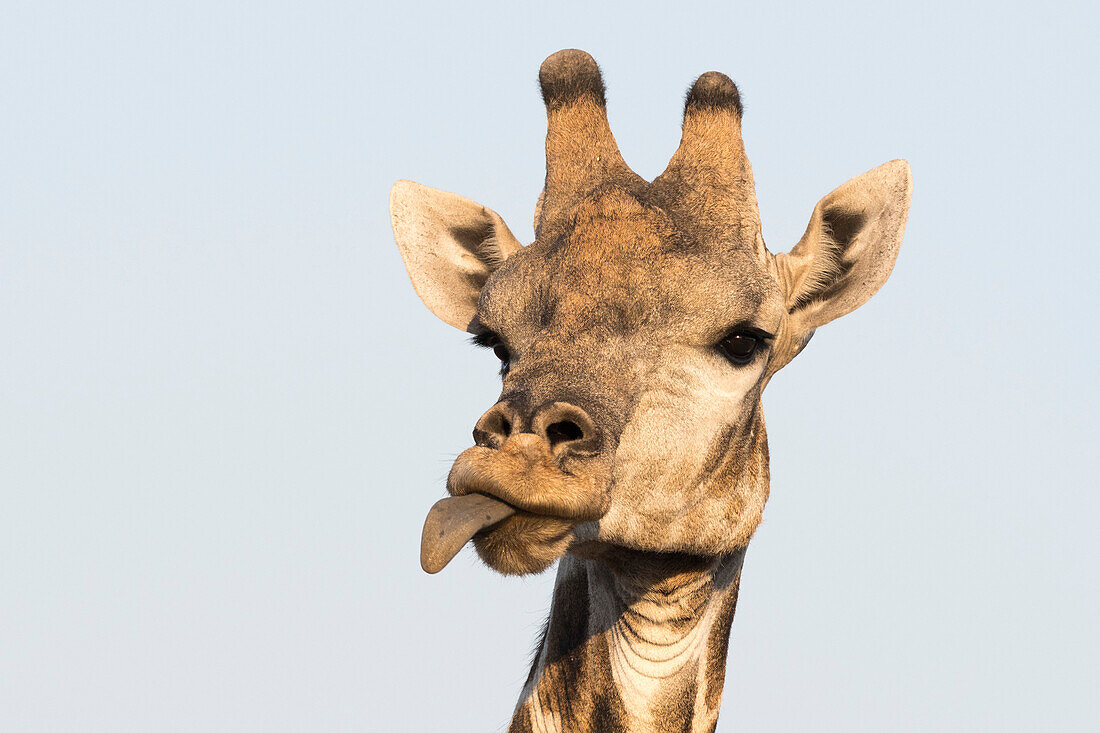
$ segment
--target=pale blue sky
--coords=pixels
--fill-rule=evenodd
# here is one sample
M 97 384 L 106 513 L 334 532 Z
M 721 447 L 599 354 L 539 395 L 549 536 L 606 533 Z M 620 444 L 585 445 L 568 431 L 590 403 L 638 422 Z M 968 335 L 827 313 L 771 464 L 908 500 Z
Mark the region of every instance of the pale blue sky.
M 776 252 L 796 242 L 817 199 L 850 177 L 897 156 L 912 162 L 915 190 L 909 227 L 893 277 L 866 307 L 829 327 L 770 385 L 765 400 L 772 451 L 772 497 L 746 562 L 719 731 L 1092 731 L 1100 728 L 1096 341 L 1098 12 L 1095 3 L 614 4 L 414 3 L 54 3 L 6 2 L 0 14 L 0 729 L 8 731 L 500 731 L 508 721 L 551 590 L 552 574 L 522 580 L 498 578 L 466 551 L 440 576 L 424 576 L 416 562 L 421 522 L 477 418 L 498 394 L 495 360 L 433 317 L 413 295 L 391 237 L 385 204 L 391 182 L 404 177 L 469 196 L 498 210 L 525 241 L 541 181 L 544 116 L 535 81 L 540 60 L 560 47 L 584 47 L 600 60 L 609 88 L 611 122 L 627 161 L 646 178 L 659 173 L 678 142 L 682 96 L 695 75 L 712 68 L 732 75 L 744 92 L 746 144 L 755 169 L 767 243 Z

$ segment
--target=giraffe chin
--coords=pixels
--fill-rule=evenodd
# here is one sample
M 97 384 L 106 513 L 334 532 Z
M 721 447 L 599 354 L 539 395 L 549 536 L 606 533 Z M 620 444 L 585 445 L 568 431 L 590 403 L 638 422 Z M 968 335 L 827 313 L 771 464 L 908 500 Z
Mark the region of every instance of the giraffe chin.
M 474 535 L 473 542 L 478 555 L 490 568 L 504 575 L 527 575 L 544 571 L 566 552 L 573 538 L 574 521 L 522 512 L 517 513 L 499 523 Z

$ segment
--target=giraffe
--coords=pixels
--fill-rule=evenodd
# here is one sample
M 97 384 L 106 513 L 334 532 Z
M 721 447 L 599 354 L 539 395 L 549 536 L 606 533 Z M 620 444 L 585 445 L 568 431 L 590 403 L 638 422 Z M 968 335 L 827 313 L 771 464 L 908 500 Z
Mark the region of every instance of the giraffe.
M 625 165 L 608 124 L 603 76 L 591 55 L 570 48 L 547 57 L 538 75 L 548 117 L 545 185 L 535 208 L 535 242 L 522 246 L 498 214 L 466 198 L 403 180 L 394 185 L 389 202 L 394 235 L 413 286 L 427 307 L 446 323 L 468 332 L 501 360 L 502 394 L 473 427 L 474 445 L 457 456 L 447 479 L 447 496 L 430 509 L 423 530 L 421 564 L 436 573 L 471 539 L 482 561 L 501 574 L 535 574 L 558 562 L 550 613 L 509 727 L 512 733 L 543 731 L 714 731 L 744 556 L 769 494 L 769 460 L 760 395 L 772 376 L 803 349 L 817 328 L 863 305 L 892 272 L 907 218 L 911 189 L 909 165 L 897 159 L 854 178 L 820 199 L 800 242 L 774 256 L 763 243 L 751 167 L 741 137 L 742 107 L 737 86 L 723 73 L 705 72 L 686 96 L 680 144 L 663 173 L 648 183 Z

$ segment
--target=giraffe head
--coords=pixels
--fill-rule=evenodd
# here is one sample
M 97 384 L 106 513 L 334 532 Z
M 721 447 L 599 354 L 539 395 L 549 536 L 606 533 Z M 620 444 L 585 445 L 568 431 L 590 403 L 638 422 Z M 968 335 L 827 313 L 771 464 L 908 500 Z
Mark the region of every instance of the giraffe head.
M 564 553 L 595 554 L 608 547 L 719 556 L 746 546 L 760 521 L 769 490 L 768 454 L 760 397 L 771 376 L 798 354 L 818 327 L 859 307 L 887 280 L 899 250 L 911 196 L 909 166 L 894 160 L 846 182 L 816 204 L 803 238 L 787 253 L 772 255 L 763 243 L 751 169 L 741 138 L 742 109 L 737 88 L 727 76 L 711 71 L 698 78 L 687 96 L 681 143 L 665 171 L 650 184 L 627 168 L 608 126 L 603 81 L 595 61 L 583 51 L 565 50 L 548 57 L 539 73 L 548 118 L 545 185 L 535 211 L 535 242 L 523 247 L 496 213 L 468 199 L 405 181 L 395 184 L 389 201 L 395 237 L 417 294 L 436 315 L 493 350 L 502 362 L 502 394 L 473 428 L 475 445 L 458 456 L 448 478 L 449 497 L 434 507 L 425 526 L 423 565 L 437 571 L 471 536 L 481 557 L 500 573 L 521 574 L 542 571 Z

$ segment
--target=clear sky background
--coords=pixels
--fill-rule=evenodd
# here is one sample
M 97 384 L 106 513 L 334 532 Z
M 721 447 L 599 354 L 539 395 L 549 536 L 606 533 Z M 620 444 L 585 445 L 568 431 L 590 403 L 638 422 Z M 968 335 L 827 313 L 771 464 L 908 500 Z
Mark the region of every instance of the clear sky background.
M 818 199 L 849 178 L 897 156 L 912 162 L 915 198 L 895 274 L 868 306 L 825 328 L 764 396 L 772 451 L 772 497 L 746 561 L 719 731 L 1094 731 L 1100 729 L 1097 408 L 1098 11 L 1095 2 L 1053 3 L 545 3 L 532 10 L 519 3 L 58 3 L 6 1 L 0 12 L 0 729 L 7 731 L 495 731 L 507 725 L 552 588 L 552 573 L 521 580 L 496 577 L 467 550 L 442 574 L 429 578 L 417 566 L 421 522 L 477 418 L 499 394 L 495 360 L 427 312 L 409 286 L 388 225 L 387 189 L 399 177 L 459 192 L 498 210 L 525 242 L 543 174 L 544 111 L 535 84 L 540 60 L 564 46 L 588 49 L 604 67 L 612 125 L 627 161 L 647 179 L 660 172 L 678 143 L 683 92 L 706 69 L 724 70 L 740 84 L 766 239 L 773 252 L 797 242 Z

